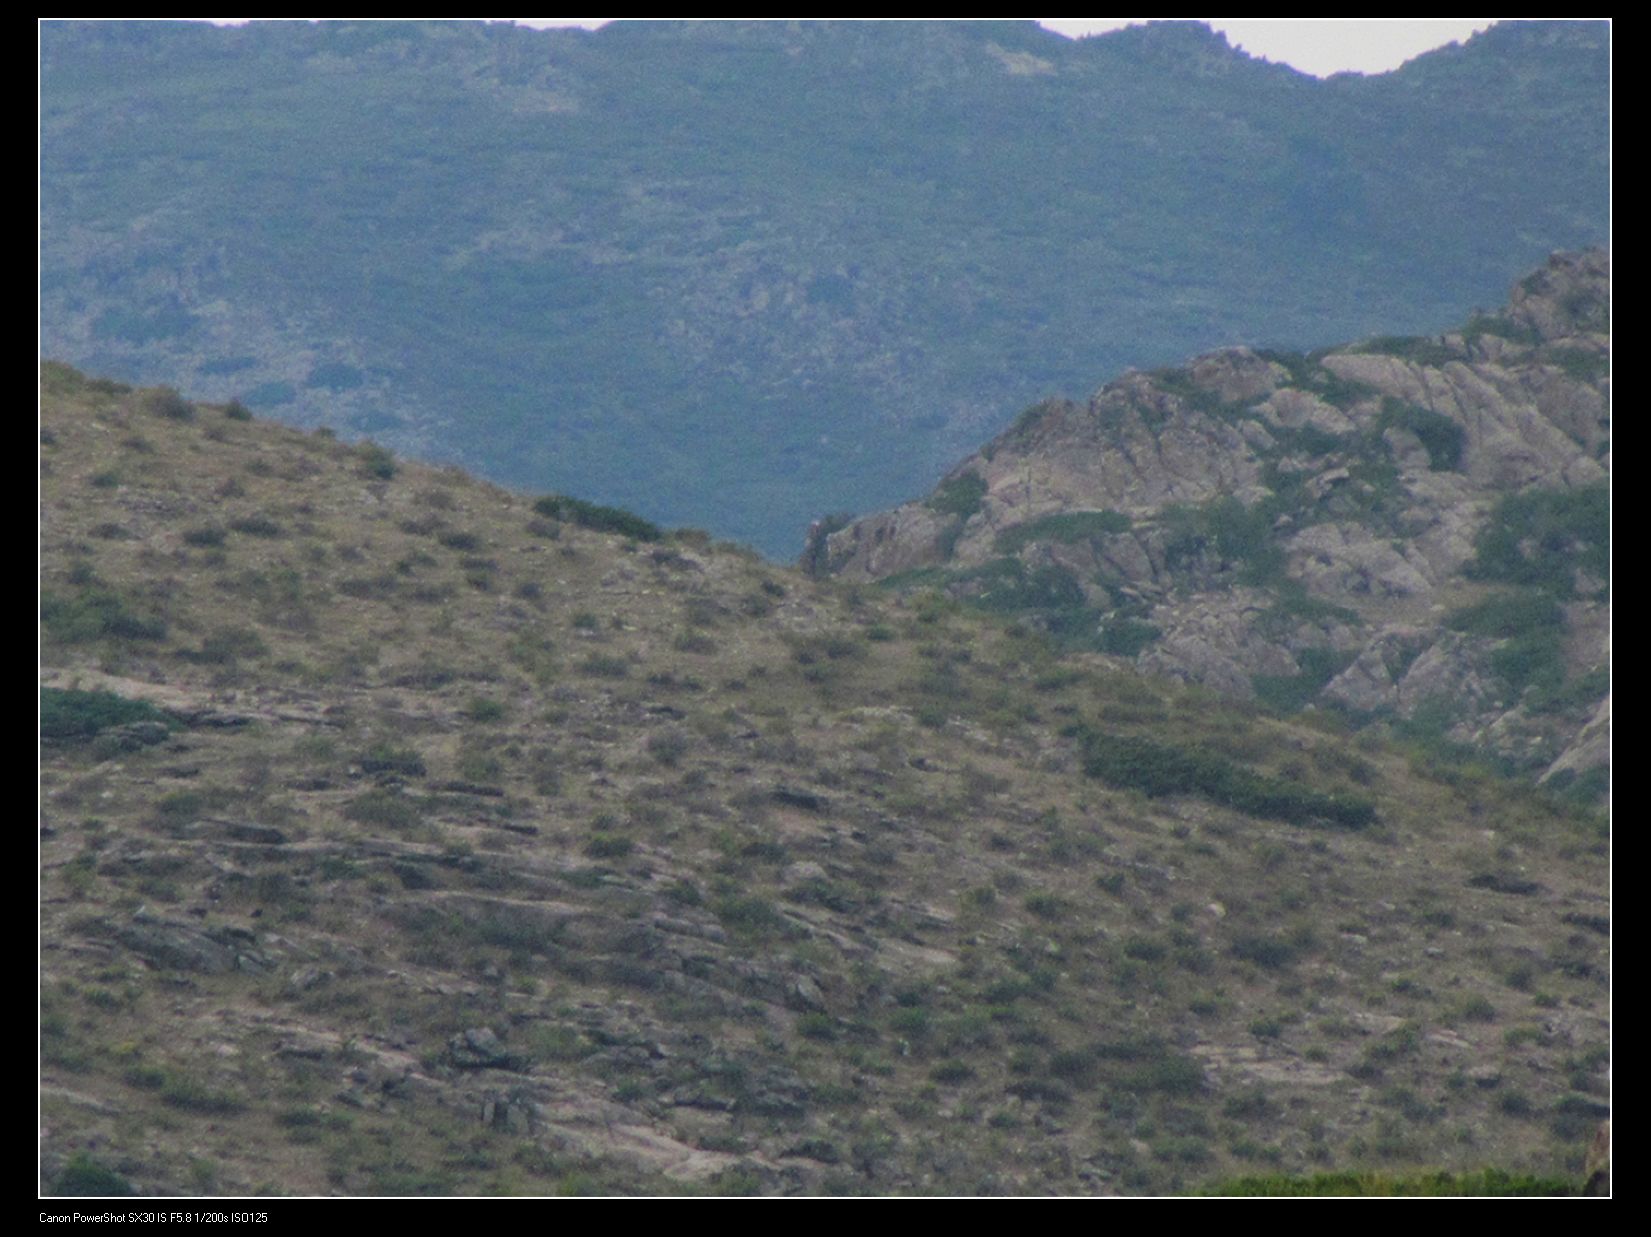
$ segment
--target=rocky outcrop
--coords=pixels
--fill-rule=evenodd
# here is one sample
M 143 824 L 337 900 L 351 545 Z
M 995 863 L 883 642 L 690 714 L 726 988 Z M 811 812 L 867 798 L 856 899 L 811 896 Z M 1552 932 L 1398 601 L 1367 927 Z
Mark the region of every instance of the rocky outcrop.
M 1583 1194 L 1594 1197 L 1610 1196 L 1611 1128 L 1607 1119 L 1599 1127 L 1586 1155 L 1584 1167 L 1585 1184 Z
M 1275 703 L 1333 705 L 1357 717 L 1401 719 L 1510 756 L 1546 781 L 1574 779 L 1608 762 L 1605 523 L 1577 513 L 1602 511 L 1609 482 L 1609 263 L 1606 253 L 1559 254 L 1515 288 L 1506 307 L 1438 337 L 1376 339 L 1310 356 L 1227 348 L 1173 370 L 1125 374 L 1086 402 L 1046 401 L 952 471 L 929 498 L 817 532 L 806 567 L 853 580 L 904 579 L 1025 613 L 1069 640 L 1130 657 L 1140 669 Z

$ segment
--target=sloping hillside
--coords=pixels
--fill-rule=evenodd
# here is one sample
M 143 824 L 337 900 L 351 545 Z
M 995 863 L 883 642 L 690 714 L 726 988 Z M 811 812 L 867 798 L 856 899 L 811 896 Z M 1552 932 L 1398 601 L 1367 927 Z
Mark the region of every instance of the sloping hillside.
M 1607 793 L 1609 752 L 1609 260 L 1596 251 L 1555 257 L 1519 284 L 1506 307 L 1440 337 L 1386 337 L 1306 355 L 1229 348 L 1170 370 L 1126 374 L 1083 404 L 1055 400 L 1027 410 L 1012 428 L 957 466 L 928 498 L 878 515 L 816 524 L 804 563 L 814 574 L 941 590 L 988 610 L 1022 615 L 1066 643 L 1129 658 L 1143 671 L 1197 683 L 1286 713 L 1315 706 L 1437 743 L 1462 743 L 1496 756 L 1506 768 L 1591 800 Z
M 1200 692 L 1159 685 L 935 597 L 909 601 L 769 567 L 745 552 L 570 500 L 533 500 L 362 448 L 47 365 L 42 372 L 42 1188 L 67 1193 L 1170 1192 L 1246 1171 L 1498 1168 L 1574 1179 L 1609 1090 L 1604 823 L 1465 768 L 1308 722 L 1265 721 Z

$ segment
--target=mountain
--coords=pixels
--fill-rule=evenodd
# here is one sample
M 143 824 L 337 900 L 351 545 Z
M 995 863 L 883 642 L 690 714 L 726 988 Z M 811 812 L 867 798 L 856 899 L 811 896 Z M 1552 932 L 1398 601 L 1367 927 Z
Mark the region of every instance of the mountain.
M 1247 56 L 1198 23 L 1161 23 L 1074 42 L 1025 23 L 618 23 L 593 33 L 465 23 L 259 23 L 225 30 L 200 24 L 45 22 L 41 29 L 41 331 L 45 354 L 130 381 L 159 383 L 463 465 L 520 489 L 568 489 L 672 525 L 699 525 L 788 559 L 819 512 L 875 510 L 902 501 L 1003 425 L 1003 410 L 1229 343 L 1304 349 L 1371 333 L 1441 331 L 1552 251 L 1606 242 L 1609 199 L 1609 25 L 1601 22 L 1509 22 L 1380 76 L 1315 79 Z
M 1177 368 L 1125 374 L 1086 403 L 1045 401 L 951 471 L 929 498 L 857 520 L 818 523 L 804 562 L 815 574 L 939 589 L 989 610 L 1020 615 L 1069 643 L 1133 659 L 1135 666 L 1288 712 L 1312 706 L 1491 753 L 1511 768 L 1589 798 L 1607 793 L 1609 766 L 1609 264 L 1603 251 L 1558 255 L 1518 284 L 1505 308 L 1438 337 L 1383 337 L 1305 355 L 1232 347 Z
M 1329 1174 L 1310 1189 L 1573 1190 L 1609 1094 L 1609 836 L 1602 816 L 1429 747 L 1349 732 L 1328 714 L 1279 719 L 1159 680 L 933 593 L 908 597 L 773 567 L 751 552 L 568 496 L 533 499 L 391 453 L 48 363 L 41 380 L 40 1159 L 42 1191 L 61 1194 L 1136 1193 L 1232 1189 L 1231 1176 Z M 1439 370 L 1368 352 L 1345 383 Z M 1189 419 L 1189 388 L 1160 396 L 1168 419 Z M 1545 348 L 1487 332 L 1476 348 Z

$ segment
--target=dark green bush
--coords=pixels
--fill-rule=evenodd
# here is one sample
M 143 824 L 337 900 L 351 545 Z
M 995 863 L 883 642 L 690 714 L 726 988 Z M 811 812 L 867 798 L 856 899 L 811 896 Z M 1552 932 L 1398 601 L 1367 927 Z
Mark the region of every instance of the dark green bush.
M 943 482 L 926 502 L 927 507 L 939 513 L 959 516 L 966 520 L 979 511 L 988 488 L 985 480 L 975 473 L 971 472 Z
M 1133 525 L 1129 517 L 1113 510 L 1097 510 L 1054 514 L 1006 529 L 997 535 L 994 545 L 1000 553 L 1012 554 L 1028 544 L 1040 541 L 1053 541 L 1061 543 L 1078 543 L 1091 541 L 1106 535 L 1128 532 Z
M 268 651 L 266 644 L 256 632 L 245 628 L 222 627 L 208 634 L 203 640 L 200 650 L 179 654 L 189 660 L 208 665 L 232 665 L 241 658 L 254 658 L 262 656 Z
M 1154 797 L 1175 794 L 1195 794 L 1247 814 L 1301 824 L 1324 822 L 1355 829 L 1373 824 L 1376 818 L 1373 804 L 1358 797 L 1320 794 L 1290 782 L 1254 773 L 1213 752 L 1166 746 L 1136 737 L 1107 735 L 1081 727 L 1078 733 L 1084 751 L 1085 773 L 1113 785 L 1140 791 Z
M 344 808 L 344 815 L 349 819 L 363 824 L 402 828 L 417 824 L 421 818 L 419 810 L 413 801 L 390 790 L 370 790 L 356 797 Z
M 373 443 L 362 443 L 358 450 L 361 475 L 370 479 L 381 480 L 390 480 L 397 474 L 397 465 L 394 456 L 388 449 Z
M 241 534 L 263 538 L 273 538 L 281 536 L 283 531 L 280 525 L 266 517 L 255 515 L 236 519 L 230 522 L 229 529 Z
M 1472 578 L 1523 586 L 1566 600 L 1574 595 L 1576 571 L 1581 568 L 1603 581 L 1610 577 L 1610 497 L 1606 483 L 1575 490 L 1537 490 L 1510 496 L 1501 500 L 1475 542 L 1475 557 L 1464 570 Z
M 1098 642 L 1098 651 L 1112 655 L 1133 659 L 1149 644 L 1159 638 L 1162 629 L 1151 623 L 1133 619 L 1118 619 L 1107 622 L 1102 626 Z
M 634 842 L 626 837 L 609 834 L 599 834 L 586 842 L 583 852 L 589 857 L 595 859 L 618 859 L 629 855 L 634 849 Z
M 1408 430 L 1420 440 L 1429 453 L 1430 469 L 1434 471 L 1454 471 L 1459 469 L 1466 442 L 1465 431 L 1451 419 L 1436 412 L 1390 397 L 1384 397 L 1382 413 L 1376 424 L 1377 433 L 1393 428 Z
M 368 750 L 360 759 L 361 769 L 370 774 L 392 773 L 407 776 L 423 777 L 426 772 L 425 762 L 417 751 L 410 748 L 398 748 L 386 743 L 380 743 Z
M 1252 684 L 1259 702 L 1282 715 L 1296 712 L 1314 698 L 1330 680 L 1350 663 L 1355 655 L 1326 648 L 1304 650 L 1296 656 L 1301 673 L 1290 676 L 1257 675 L 1252 677 Z
M 143 410 L 148 413 L 179 421 L 189 421 L 194 419 L 196 408 L 175 389 L 168 387 L 160 387 L 144 393 L 141 403 Z
M 40 732 L 43 737 L 58 739 L 89 739 L 105 729 L 140 722 L 155 722 L 172 729 L 178 725 L 177 719 L 146 702 L 128 699 L 108 692 L 42 688 L 40 695 Z
M 1507 639 L 1562 632 L 1564 628 L 1564 613 L 1560 605 L 1550 597 L 1534 591 L 1522 591 L 1497 594 L 1478 604 L 1455 611 L 1446 617 L 1445 625 L 1455 631 L 1496 639 Z
M 535 502 L 534 509 L 541 516 L 573 523 L 594 531 L 614 533 L 634 540 L 650 542 L 662 540 L 665 536 L 664 530 L 654 523 L 623 509 L 605 506 L 562 495 L 548 495 Z
M 1440 1173 L 1397 1176 L 1351 1173 L 1320 1174 L 1310 1177 L 1248 1177 L 1214 1183 L 1199 1192 L 1205 1195 L 1227 1197 L 1305 1197 L 1309 1196 L 1454 1197 L 1505 1196 L 1528 1197 L 1572 1196 L 1579 1192 L 1574 1184 L 1561 1179 L 1516 1175 L 1493 1168 L 1462 1174 Z
M 1173 568 L 1201 557 L 1215 556 L 1217 568 L 1237 568 L 1239 582 L 1264 586 L 1284 579 L 1286 564 L 1285 554 L 1274 535 L 1273 524 L 1277 514 L 1268 504 L 1261 503 L 1248 507 L 1229 495 L 1198 507 L 1176 506 L 1164 508 L 1159 517 L 1167 536 L 1164 552 L 1167 565 Z
M 135 612 L 128 601 L 113 589 L 94 581 L 75 595 L 67 597 L 49 593 L 42 597 L 41 616 L 48 635 L 64 643 L 79 643 L 106 638 L 142 640 L 160 640 L 165 638 L 168 629 L 162 620 L 143 617 Z
M 1424 365 L 1439 366 L 1454 360 L 1462 359 L 1459 353 L 1439 340 L 1430 337 L 1410 336 L 1380 336 L 1364 342 L 1357 347 L 1358 352 L 1389 355 Z
M 814 522 L 808 530 L 806 545 L 798 564 L 805 574 L 815 576 L 822 575 L 828 565 L 827 540 L 832 534 L 848 526 L 854 518 L 851 512 L 831 513 Z
M 74 1156 L 52 1182 L 52 1194 L 59 1197 L 84 1196 L 134 1196 L 138 1192 L 127 1179 L 84 1153 Z

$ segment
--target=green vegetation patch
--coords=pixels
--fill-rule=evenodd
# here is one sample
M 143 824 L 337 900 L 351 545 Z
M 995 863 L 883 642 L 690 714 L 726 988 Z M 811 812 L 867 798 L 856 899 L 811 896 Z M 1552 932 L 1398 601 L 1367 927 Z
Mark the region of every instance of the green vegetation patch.
M 1407 430 L 1415 435 L 1429 452 L 1431 471 L 1457 471 L 1460 467 L 1467 437 L 1462 427 L 1444 415 L 1392 397 L 1384 397 L 1381 415 L 1376 424 L 1376 433 L 1392 428 Z
M 955 576 L 952 583 L 969 589 L 969 599 L 973 605 L 993 613 L 1008 614 L 1032 610 L 1059 611 L 1084 606 L 1084 594 L 1076 579 L 1069 570 L 1057 565 L 1030 567 L 1016 559 L 1001 558 Z
M 1252 677 L 1252 685 L 1259 701 L 1271 710 L 1283 714 L 1294 713 L 1311 701 L 1331 680 L 1351 663 L 1356 654 L 1328 648 L 1314 648 L 1301 651 L 1296 659 L 1301 672 L 1295 675 L 1256 675 Z
M 651 542 L 663 540 L 666 534 L 661 527 L 629 511 L 620 508 L 601 505 L 562 495 L 548 495 L 535 502 L 534 509 L 540 516 L 566 521 L 594 531 L 614 533 L 634 540 Z
M 1462 359 L 1457 351 L 1436 338 L 1421 336 L 1381 336 L 1366 341 L 1352 350 L 1361 353 L 1386 355 L 1428 366 L 1441 366 L 1449 362 Z
M 52 1194 L 59 1197 L 92 1196 L 135 1196 L 138 1190 L 125 1177 L 84 1153 L 79 1153 L 71 1159 L 52 1182 Z
M 1106 535 L 1128 532 L 1132 526 L 1130 518 L 1111 509 L 1062 513 L 1043 517 L 1002 531 L 996 536 L 995 547 L 1000 553 L 1013 554 L 1028 544 L 1040 541 L 1053 541 L 1065 544 L 1088 542 Z
M 1566 625 L 1562 607 L 1551 597 L 1534 589 L 1497 594 L 1476 605 L 1458 610 L 1447 616 L 1446 625 L 1451 629 L 1504 642 L 1490 654 L 1491 668 L 1516 696 L 1534 686 L 1546 699 L 1561 695 L 1564 682 L 1563 645 Z
M 1520 591 L 1497 594 L 1477 604 L 1454 611 L 1445 620 L 1446 626 L 1455 631 L 1497 639 L 1509 639 L 1535 635 L 1564 628 L 1563 609 L 1551 598 L 1534 591 Z
M 63 643 L 83 643 L 107 638 L 134 640 L 162 640 L 167 634 L 166 622 L 140 614 L 128 599 L 114 589 L 94 581 L 73 595 L 46 593 L 41 600 L 41 619 L 48 635 Z
M 1394 1176 L 1369 1173 L 1325 1173 L 1302 1178 L 1280 1175 L 1243 1177 L 1214 1183 L 1199 1193 L 1206 1196 L 1243 1197 L 1301 1197 L 1316 1196 L 1404 1197 L 1512 1196 L 1516 1197 L 1573 1196 L 1580 1192 L 1574 1184 L 1562 1179 L 1509 1173 L 1496 1169 L 1487 1169 L 1472 1173 L 1453 1174 L 1444 1172 Z
M 1166 564 L 1172 569 L 1212 551 L 1223 564 L 1236 564 L 1241 583 L 1265 586 L 1285 580 L 1286 557 L 1274 534 L 1273 525 L 1278 513 L 1269 502 L 1249 507 L 1230 495 L 1196 507 L 1176 506 L 1165 508 L 1159 517 L 1168 536 L 1165 546 Z
M 1533 328 L 1519 324 L 1504 314 L 1487 314 L 1481 313 L 1473 316 L 1461 333 L 1466 342 L 1473 343 L 1486 336 L 1494 336 L 1527 346 L 1540 342 L 1540 334 Z
M 959 516 L 966 520 L 980 510 L 988 487 L 984 479 L 975 473 L 971 472 L 942 483 L 925 503 L 930 509 L 940 513 Z
M 1137 737 L 1106 734 L 1083 727 L 1077 732 L 1084 752 L 1084 772 L 1113 786 L 1141 791 L 1151 797 L 1191 793 L 1250 815 L 1298 824 L 1328 823 L 1353 830 L 1376 823 L 1375 805 L 1363 798 L 1323 794 L 1284 780 L 1262 775 L 1209 751 L 1164 745 Z
M 1576 571 L 1580 568 L 1602 580 L 1609 578 L 1610 560 L 1610 498 L 1606 483 L 1575 490 L 1533 490 L 1503 498 L 1476 539 L 1474 559 L 1464 569 L 1471 578 L 1535 588 L 1564 600 L 1574 596 Z
M 133 700 L 108 692 L 42 688 L 40 696 L 40 732 L 42 737 L 63 740 L 82 740 L 94 737 L 103 730 L 140 722 L 155 722 L 171 730 L 179 724 L 175 717 L 144 701 Z

